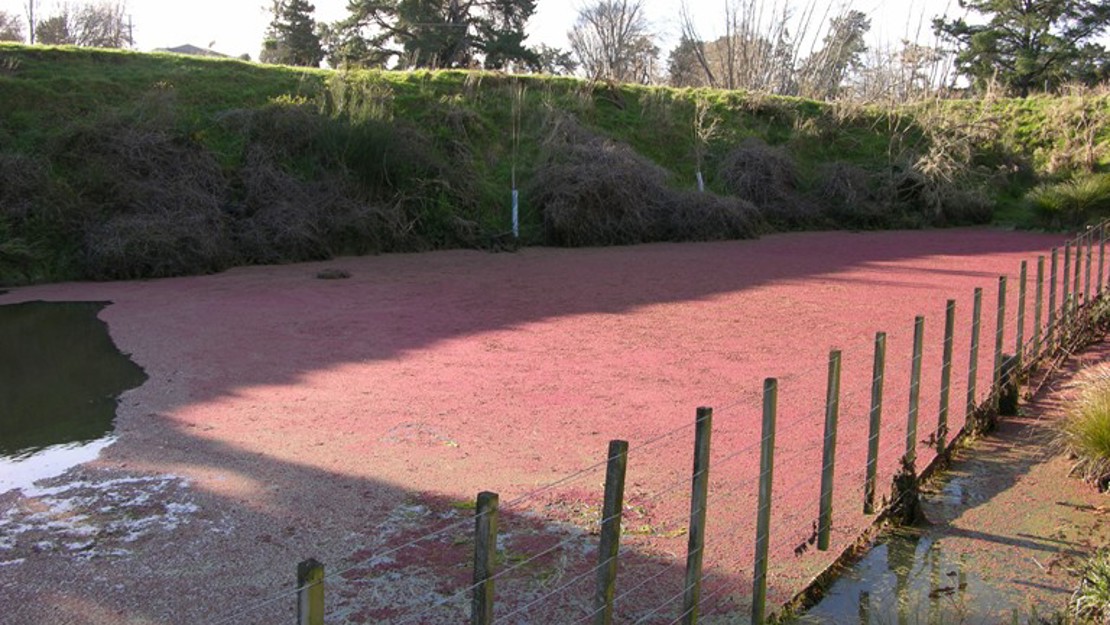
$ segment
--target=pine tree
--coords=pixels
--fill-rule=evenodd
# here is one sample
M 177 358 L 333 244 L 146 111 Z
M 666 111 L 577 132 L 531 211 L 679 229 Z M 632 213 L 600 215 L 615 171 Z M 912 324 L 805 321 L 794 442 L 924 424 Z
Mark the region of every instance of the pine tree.
M 305 0 L 274 0 L 272 11 L 273 19 L 269 26 L 259 59 L 265 63 L 317 67 L 325 56 L 313 14 L 316 7 Z
M 958 46 L 956 60 L 958 69 L 979 88 L 995 79 L 1024 96 L 1037 89 L 1051 89 L 1071 81 L 1093 84 L 1106 79 L 1110 73 L 1110 60 L 1105 49 L 1097 40 L 1110 26 L 1110 0 L 959 0 L 960 7 L 987 17 L 986 23 L 971 23 L 962 18 L 952 20 L 937 18 L 933 24 L 935 33 Z

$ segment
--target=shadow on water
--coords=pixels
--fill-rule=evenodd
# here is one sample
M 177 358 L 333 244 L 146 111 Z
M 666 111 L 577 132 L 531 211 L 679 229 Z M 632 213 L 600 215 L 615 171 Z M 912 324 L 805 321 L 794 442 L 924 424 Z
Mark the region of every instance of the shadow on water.
M 143 370 L 117 349 L 110 337 L 107 325 L 96 316 L 108 304 L 103 302 L 80 302 L 62 303 L 29 302 L 0 306 L 0 449 L 0 492 L 10 488 L 28 486 L 36 479 L 60 473 L 70 466 L 92 459 L 109 442 L 119 394 L 143 383 L 147 377 Z
M 1020 603 L 1011 589 L 997 581 L 985 580 L 973 571 L 979 570 L 967 552 L 951 553 L 944 548 L 943 535 L 939 536 L 925 528 L 899 528 L 886 533 L 861 560 L 844 571 L 826 592 L 821 601 L 793 623 L 799 624 L 908 625 L 983 624 L 1009 622 L 1023 622 L 1013 608 Z M 937 492 L 923 493 L 923 503 L 938 518 L 949 519 L 957 516 L 960 510 L 983 503 L 988 497 L 967 480 L 957 477 L 949 479 Z M 1004 541 L 1000 537 L 975 532 L 975 538 L 986 543 Z M 952 536 L 968 533 L 949 530 Z M 1038 547 L 1038 543 L 1030 541 L 1027 547 Z

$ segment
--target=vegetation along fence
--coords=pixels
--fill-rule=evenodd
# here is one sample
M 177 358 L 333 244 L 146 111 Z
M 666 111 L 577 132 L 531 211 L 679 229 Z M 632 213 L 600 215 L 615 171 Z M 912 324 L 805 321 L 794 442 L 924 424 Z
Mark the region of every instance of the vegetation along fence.
M 926 341 L 926 316 L 914 319 L 911 343 L 888 359 L 888 335 L 880 331 L 861 353 L 872 352 L 870 372 L 845 369 L 842 349 L 801 375 L 827 373 L 823 406 L 780 424 L 779 380 L 768 378 L 762 384 L 762 420 L 758 432 L 713 430 L 714 414 L 760 403 L 754 396 L 719 409 L 698 408 L 694 422 L 631 448 L 627 441 L 610 441 L 605 461 L 504 503 L 492 492 L 480 492 L 473 504 L 455 506 L 455 514 L 433 514 L 417 505 L 406 511 L 418 521 L 411 535 L 395 529 L 383 542 L 330 573 L 312 559 L 297 565 L 296 586 L 220 622 L 246 622 L 246 613 L 276 603 L 291 609 L 294 594 L 298 624 L 319 625 L 328 619 L 359 622 L 422 623 L 679 623 L 745 618 L 758 625 L 784 605 L 805 601 L 797 591 L 824 574 L 837 557 L 846 557 L 882 519 L 915 520 L 919 480 L 944 462 L 958 438 L 990 431 L 999 415 L 1015 414 L 1020 387 L 1033 394 L 1068 355 L 1095 335 L 1107 304 L 1106 221 L 1029 262 L 1024 260 L 1015 276 L 999 276 L 993 312 L 982 288 L 976 288 L 961 325 L 955 299 L 944 306 L 943 341 Z M 693 475 L 659 474 L 657 458 L 680 456 L 693 446 Z M 449 571 L 428 578 L 404 566 L 404 554 L 414 549 L 419 566 Z M 346 592 L 330 594 L 325 611 L 325 585 L 341 581 Z M 815 432 L 811 438 L 782 436 L 788 429 Z M 711 439 L 724 436 L 723 449 L 712 453 Z M 383 606 L 365 605 L 379 597 Z M 719 479 L 710 481 L 710 464 Z M 842 377 L 852 389 L 842 392 Z

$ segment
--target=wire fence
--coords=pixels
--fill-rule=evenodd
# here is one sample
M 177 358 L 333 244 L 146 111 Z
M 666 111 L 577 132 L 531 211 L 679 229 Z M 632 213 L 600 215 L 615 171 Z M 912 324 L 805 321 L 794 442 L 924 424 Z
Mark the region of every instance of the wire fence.
M 212 623 L 242 623 L 279 604 L 302 625 L 333 622 L 430 623 L 638 623 L 647 625 L 697 622 L 700 616 L 722 614 L 760 624 L 784 605 L 804 601 L 800 590 L 822 575 L 882 519 L 912 516 L 919 479 L 944 461 L 961 438 L 989 431 L 1001 416 L 1011 412 L 1020 388 L 1034 394 L 1062 361 L 1092 336 L 1105 315 L 1110 268 L 1106 264 L 1106 221 L 1068 240 L 973 293 L 970 306 L 950 299 L 941 324 L 921 316 L 896 333 L 878 333 L 873 343 L 846 346 L 791 377 L 813 381 L 826 372 L 825 399 L 779 405 L 777 379 L 766 379 L 762 399 L 748 395 L 715 409 L 700 408 L 694 421 L 635 444 L 614 440 L 601 462 L 501 503 L 495 493 L 479 493 L 473 512 L 439 520 L 439 526 L 330 570 L 312 559 L 299 564 L 297 583 Z M 678 476 L 655 470 L 655 453 L 693 448 L 693 472 Z M 405 553 L 451 573 L 424 577 L 397 566 Z M 328 584 L 360 584 L 377 590 L 324 602 Z M 367 596 L 393 597 L 408 592 L 408 607 L 366 605 Z M 723 419 L 762 406 L 761 431 L 752 433 L 749 419 Z M 849 355 L 857 365 L 871 357 L 871 374 L 843 365 Z M 711 439 L 723 436 L 729 444 L 715 449 Z

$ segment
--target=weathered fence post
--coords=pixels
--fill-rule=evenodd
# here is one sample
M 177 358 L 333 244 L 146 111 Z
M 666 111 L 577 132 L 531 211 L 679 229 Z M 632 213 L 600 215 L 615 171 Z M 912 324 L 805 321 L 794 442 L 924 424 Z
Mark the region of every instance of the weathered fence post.
M 695 441 L 695 449 L 687 561 L 682 618 L 683 625 L 693 625 L 697 624 L 701 589 L 709 477 L 710 443 L 712 428 L 712 409 L 707 407 L 698 407 L 697 414 Z
M 1048 317 L 1046 335 L 1046 340 L 1050 350 L 1054 348 L 1056 342 L 1055 339 L 1057 335 L 1057 308 L 1058 254 L 1058 248 L 1052 248 L 1051 257 L 1051 268 L 1049 294 L 1049 300 Z
M 1093 254 L 1093 241 L 1094 231 L 1089 229 L 1086 235 L 1085 263 L 1084 278 L 1084 305 L 1090 302 L 1092 270 Z
M 604 499 L 602 511 L 598 558 L 597 585 L 595 599 L 595 613 L 594 624 L 599 625 L 611 625 L 613 618 L 613 606 L 616 584 L 627 461 L 628 442 L 619 440 L 614 440 L 609 443 Z
M 940 387 L 940 403 L 938 417 L 938 424 L 936 434 L 936 447 L 938 455 L 944 454 L 947 445 L 948 423 L 950 404 L 951 377 L 954 343 L 956 300 L 948 300 L 946 308 L 946 315 Z
M 886 334 L 878 332 L 875 338 L 875 343 L 871 395 L 868 451 L 866 470 L 864 502 L 864 514 L 873 514 L 874 510 L 877 476 L 877 467 L 883 398 L 883 393 L 885 370 Z
M 311 558 L 297 564 L 297 625 L 323 625 L 324 621 L 325 601 L 325 589 L 324 585 L 325 571 L 324 565 L 315 559 Z
M 1076 251 L 1074 279 L 1074 284 L 1073 297 L 1077 308 L 1080 301 L 1081 267 L 1083 252 L 1083 244 L 1082 246 L 1083 235 L 1077 236 L 1076 245 Z
M 839 408 L 841 365 L 841 351 L 833 350 L 829 355 L 825 422 L 820 499 L 817 548 L 822 551 L 828 550 L 831 534 L 836 445 Z
M 1097 277 L 1098 279 L 1098 285 L 1095 293 L 1100 297 L 1104 289 L 1104 274 L 1106 230 L 1106 222 L 1104 221 L 1098 225 L 1099 235 L 1099 261 Z
M 478 494 L 475 513 L 475 529 L 473 586 L 471 606 L 471 625 L 490 625 L 493 621 L 494 599 L 494 570 L 496 555 L 499 497 L 497 493 L 483 491 Z
M 1070 267 L 1071 259 L 1071 241 L 1065 242 L 1064 259 L 1064 266 L 1062 280 L 1061 311 L 1061 318 L 1060 323 L 1063 328 L 1067 327 L 1070 314 L 1070 293 L 1071 271 Z
M 977 405 L 976 391 L 978 371 L 979 349 L 981 322 L 982 294 L 982 288 L 974 288 L 974 294 L 969 357 L 966 414 L 968 418 L 975 412 Z
M 1039 360 L 1041 354 L 1043 307 L 1043 295 L 1045 276 L 1045 256 L 1038 256 L 1036 289 L 1034 313 L 1033 360 Z
M 1019 285 L 1017 308 L 1016 346 L 1015 353 L 1018 359 L 1019 368 L 1024 365 L 1025 337 L 1025 321 L 1027 290 L 1027 282 L 1028 274 L 1027 261 L 1022 260 L 1020 268 Z
M 997 412 L 999 395 L 1002 363 L 1005 322 L 1006 294 L 1007 278 L 1000 275 L 999 280 L 996 326 L 996 334 L 992 385 L 993 408 Z
M 757 511 L 757 527 L 753 576 L 752 625 L 763 625 L 765 617 L 769 542 L 771 512 L 777 404 L 777 379 L 769 378 L 764 381 L 762 431 L 758 506 Z
M 907 424 L 905 455 L 912 461 L 916 458 L 917 431 L 920 400 L 920 393 L 924 336 L 925 317 L 917 316 L 915 320 L 915 326 L 913 346 L 913 354 L 911 366 L 911 377 L 909 391 L 909 406 Z
M 1006 355 L 1002 365 L 999 409 L 999 416 L 1016 416 L 1018 412 L 1018 407 L 1020 384 L 1020 362 L 1015 355 Z

